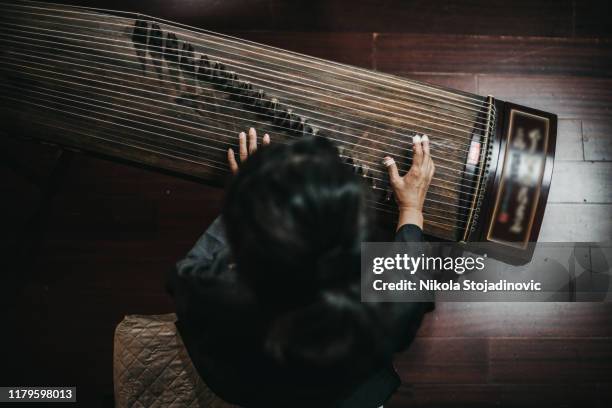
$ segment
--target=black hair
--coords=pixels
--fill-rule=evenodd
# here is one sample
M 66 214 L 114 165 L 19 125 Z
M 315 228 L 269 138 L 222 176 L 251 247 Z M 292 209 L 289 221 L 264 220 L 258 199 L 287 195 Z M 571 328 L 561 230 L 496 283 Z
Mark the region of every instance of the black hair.
M 350 357 L 360 355 L 375 358 L 379 332 L 376 327 L 377 318 L 372 308 L 360 301 L 360 245 L 369 235 L 369 221 L 364 184 L 351 168 L 341 162 L 337 148 L 328 140 L 318 137 L 308 137 L 286 144 L 273 144 L 260 150 L 246 161 L 231 184 L 227 193 L 224 214 L 229 243 L 240 274 L 250 286 L 269 317 L 263 340 L 267 353 L 280 364 L 307 372 L 324 368 L 330 376 L 345 370 L 359 371 L 359 363 Z M 364 371 L 370 370 L 372 361 L 362 363 Z

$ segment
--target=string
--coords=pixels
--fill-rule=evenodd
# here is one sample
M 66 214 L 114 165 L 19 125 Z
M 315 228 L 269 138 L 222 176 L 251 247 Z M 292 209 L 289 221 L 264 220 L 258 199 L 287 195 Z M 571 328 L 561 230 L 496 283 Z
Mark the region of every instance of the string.
M 311 67 L 311 63 L 315 62 L 328 67 L 334 67 L 350 74 L 346 77 L 352 80 L 362 80 L 355 77 L 355 73 L 378 79 L 377 83 L 363 81 L 381 87 L 380 80 L 409 88 L 417 89 L 416 85 L 429 90 L 419 90 L 438 96 L 458 100 L 462 99 L 477 101 L 477 103 L 466 102 L 478 107 L 485 101 L 482 97 L 478 98 L 440 89 L 427 84 L 412 80 L 410 81 L 385 74 L 377 73 L 375 77 L 371 71 L 359 68 L 324 60 L 319 58 L 306 56 L 301 54 L 236 38 L 231 36 L 197 28 L 174 22 L 141 14 L 88 7 L 82 7 L 67 5 L 62 6 L 80 10 L 101 10 L 108 14 L 90 13 L 68 9 L 41 7 L 18 5 L 12 4 L 12 6 L 25 8 L 36 9 L 101 17 L 101 16 L 118 18 L 116 14 L 129 15 L 132 20 L 140 20 L 145 19 L 155 22 L 168 23 L 173 29 L 180 27 L 191 33 L 204 34 L 242 46 L 239 50 L 246 51 L 244 47 L 254 48 L 281 55 L 278 59 L 265 54 L 258 53 L 284 62 L 289 55 L 300 61 L 305 61 L 310 65 L 296 64 L 303 66 Z M 97 21 L 60 16 L 67 19 L 86 21 L 100 23 Z M 201 41 L 201 37 L 196 37 L 181 32 L 181 35 Z M 35 13 L 22 11 L 21 13 L 34 15 L 45 16 Z M 121 25 L 121 24 L 106 22 L 112 25 Z M 331 73 L 330 71 L 326 71 L 319 68 L 320 71 Z M 31 2 L 29 3 L 42 4 L 39 2 Z M 444 97 L 439 93 L 448 94 Z M 466 109 L 465 105 L 460 108 Z
M 437 133 L 449 135 L 460 139 L 471 140 L 472 130 L 476 129 L 481 130 L 485 129 L 473 126 L 468 130 L 463 130 L 442 124 L 437 124 L 420 118 L 416 118 L 408 115 L 399 115 L 405 118 L 409 118 L 418 122 L 414 123 L 403 120 L 398 122 L 415 126 L 428 130 L 424 133 L 438 134 Z M 355 108 L 351 108 L 338 104 L 325 101 L 327 105 L 331 105 L 340 108 L 344 108 L 367 114 L 385 118 L 388 116 L 389 112 L 379 109 L 373 108 L 372 106 L 360 105 L 364 107 L 387 113 L 384 115 L 381 113 L 374 113 Z M 293 92 L 289 92 L 281 89 L 265 86 L 265 88 L 285 94 L 298 96 L 308 100 L 319 101 L 318 99 L 301 95 Z M 461 135 L 423 125 L 422 123 L 439 126 L 464 133 L 471 136 L 461 136 Z M 44 40 L 40 39 L 12 34 L 7 34 L 12 37 L 24 38 L 36 41 L 59 44 L 57 41 Z M 106 43 L 84 40 L 79 40 L 88 43 L 107 45 Z M 69 47 L 74 47 L 86 49 L 93 49 L 93 48 L 70 44 Z M 133 56 L 134 55 L 105 50 L 108 53 Z M 314 95 L 328 97 L 325 95 L 310 91 L 306 91 Z M 242 74 L 243 77 L 259 79 L 260 78 Z M 129 48 L 131 52 L 134 47 L 129 47 L 115 46 L 118 48 Z M 472 118 L 473 123 L 480 123 L 477 118 Z M 179 66 L 188 65 L 180 62 L 175 64 Z M 73 39 L 71 38 L 58 36 L 57 38 L 64 39 Z M 264 82 L 277 84 L 273 81 L 263 80 Z M 8 28 L 13 31 L 24 32 L 19 30 Z M 346 102 L 350 102 L 337 98 L 332 98 Z M 233 89 L 240 89 L 240 88 L 229 86 Z M 297 101 L 294 99 L 287 98 L 287 100 Z M 170 67 L 166 67 L 168 69 L 177 70 Z M 373 121 L 377 124 L 383 122 Z M 58 32 L 58 30 L 48 30 L 51 31 Z M 460 124 L 458 125 L 469 127 L 466 125 Z M 294 86 L 288 88 L 296 89 Z M 123 60 L 126 63 L 131 61 Z M 296 88 L 302 91 L 307 90 Z M 224 59 L 217 57 L 215 59 Z M 312 106 L 307 103 L 306 106 Z M 151 64 L 143 64 L 148 66 Z M 452 123 L 458 124 L 456 121 Z M 25 33 L 32 34 L 26 31 Z
M 382 180 L 378 178 L 371 176 L 369 177 L 374 178 L 375 178 L 383 182 L 384 184 L 386 181 L 387 180 Z M 386 171 L 384 172 L 380 172 L 383 173 L 386 177 Z M 448 190 L 450 190 L 454 192 L 454 190 L 450 189 Z M 376 169 L 372 169 L 372 170 L 377 171 Z M 440 187 L 445 188 L 442 186 L 437 186 Z M 437 184 L 433 183 L 434 186 Z
M 190 142 L 180 139 L 170 137 L 172 139 L 187 143 L 193 144 L 197 146 L 208 148 L 207 147 L 217 150 L 224 151 L 226 150 L 199 143 Z M 447 205 L 460 208 L 469 209 L 468 207 L 454 205 L 447 202 L 443 202 L 433 199 L 429 199 L 425 201 Z M 146 125 L 145 123 L 134 120 L 122 118 L 115 115 L 106 115 L 109 116 L 114 117 L 118 119 L 122 119 L 137 123 L 137 124 Z M 74 107 L 74 106 L 58 102 L 61 105 L 69 107 L 87 111 L 88 110 L 78 107 Z M 158 133 L 146 131 L 149 133 L 164 137 L 169 137 Z M 152 125 L 152 126 L 166 130 L 168 130 L 167 128 L 163 128 L 159 126 Z M 56 101 L 46 100 L 44 101 L 50 102 L 54 102 Z M 216 163 L 224 164 L 222 162 L 216 161 Z M 79 101 L 80 104 L 83 104 L 85 102 Z M 385 190 L 386 192 L 390 192 L 390 190 Z M 442 196 L 445 198 L 449 198 L 450 197 Z M 66 99 L 65 97 L 60 99 Z M 91 103 L 87 105 L 92 105 Z M 39 93 L 39 92 L 33 91 Z M 90 118 L 92 117 L 87 117 Z M 209 140 L 211 139 L 206 139 Z M 440 210 L 443 211 L 445 210 Z
M 57 75 L 79 78 L 72 75 L 60 73 L 57 72 L 30 67 L 24 65 L 9 63 L 23 68 L 28 68 L 40 71 L 47 72 L 51 72 Z M 344 145 L 349 144 L 354 145 L 357 147 L 378 151 L 385 154 L 385 151 L 379 149 L 375 149 L 357 145 L 347 141 L 330 138 L 332 140 L 343 143 Z M 89 80 L 109 85 L 113 85 L 134 90 L 139 90 L 136 88 L 129 87 L 122 85 L 118 85 L 94 79 L 89 79 Z M 213 113 L 218 115 L 229 116 L 233 118 L 237 118 L 235 116 L 227 115 L 216 112 L 199 109 L 202 111 Z M 454 171 L 457 173 L 467 173 L 465 172 L 457 172 L 456 169 L 452 169 L 442 165 L 437 165 L 439 167 Z M 361 152 L 373 157 L 379 158 L 380 157 L 375 155 L 368 153 Z M 455 174 L 446 174 L 453 177 L 464 178 Z M 159 102 L 173 105 L 176 105 L 168 102 L 160 101 Z M 48 65 L 37 63 L 32 63 L 37 65 L 48 66 Z M 89 87 L 90 86 L 85 84 L 75 83 L 80 85 Z M 242 109 L 235 109 L 237 110 L 250 113 L 250 111 L 240 110 Z M 151 93 L 160 93 L 151 91 L 145 91 Z M 392 154 L 388 155 L 397 157 L 399 156 Z M 56 80 L 58 79 L 53 78 L 45 77 L 51 79 Z M 110 92 L 116 92 L 110 90 L 105 90 Z M 401 160 L 404 157 L 400 158 L 400 163 L 402 163 Z M 376 165 L 379 165 L 379 163 L 372 163 Z M 260 123 L 262 122 L 255 121 L 255 123 Z M 330 129 L 332 131 L 337 132 L 336 130 Z M 465 186 L 462 184 L 458 184 L 456 185 Z M 152 101 L 158 102 L 156 99 Z M 96 88 L 104 90 L 103 88 Z M 165 96 L 167 94 L 161 94 Z M 33 74 L 27 74 L 30 75 L 35 75 Z M 446 180 L 442 180 L 446 182 Z
M 384 172 L 378 171 L 378 170 L 374 168 L 375 169 L 371 169 L 371 170 L 380 172 L 386 175 L 386 171 Z M 450 189 L 448 190 L 450 190 L 454 192 L 454 190 Z M 443 188 L 445 187 L 442 186 L 438 186 Z M 371 175 L 370 177 L 372 177 Z M 434 184 L 435 186 L 435 183 Z
M 113 32 L 110 30 L 104 30 L 100 28 L 94 28 L 95 30 L 100 31 L 109 31 Z M 87 35 L 75 34 L 73 35 L 78 35 L 85 36 Z M 397 98 L 395 98 L 394 102 L 397 103 Z M 224 50 L 222 51 L 227 53 L 227 50 Z M 121 41 L 119 40 L 111 40 L 114 41 Z M 236 55 L 237 54 L 233 54 L 229 53 L 232 55 Z M 141 35 L 139 34 L 135 34 L 139 36 Z M 90 20 L 85 20 L 88 21 L 92 21 Z M 111 24 L 113 23 L 109 23 L 107 24 Z M 64 25 L 66 24 L 62 24 L 60 25 Z M 286 73 L 282 73 L 280 74 L 284 74 Z M 421 100 L 421 104 L 423 103 Z M 57 26 L 57 23 L 53 23 L 56 24 Z M 329 87 L 329 84 L 325 84 L 328 85 Z M 317 81 L 312 81 L 315 82 Z M 375 95 L 374 97 L 376 97 Z M 385 99 L 384 97 L 383 99 Z M 388 100 L 387 98 L 386 100 Z M 354 90 L 353 91 L 354 93 Z
M 135 128 L 107 121 L 100 119 L 93 118 L 89 116 L 83 115 L 78 114 L 71 111 L 66 111 L 45 105 L 37 104 L 33 102 L 23 99 L 19 98 L 15 98 L 5 95 L 0 95 L 0 98 L 9 99 L 18 102 L 36 106 L 43 108 L 52 110 L 75 116 L 79 116 L 87 119 L 91 119 L 108 123 L 114 126 L 120 126 L 128 128 L 132 130 L 141 131 L 142 129 Z M 194 163 L 217 169 L 222 170 L 227 173 L 227 169 L 222 168 L 211 165 L 210 163 L 220 163 L 213 160 L 205 162 L 199 162 L 191 161 Z M 89 137 L 98 138 L 98 137 L 92 134 L 90 128 L 88 133 L 84 134 Z M 130 145 L 114 139 L 113 140 L 103 139 L 111 142 L 115 142 L 126 145 Z M 46 126 L 52 126 L 57 127 L 50 123 L 45 123 Z M 184 158 L 176 156 L 172 157 L 182 160 Z M 159 148 L 161 147 L 152 145 L 150 146 Z M 176 154 L 181 152 L 177 152 L 169 151 Z M 160 153 L 155 151 L 151 151 L 155 153 Z M 63 127 L 59 129 L 65 130 Z M 164 150 L 163 148 L 160 149 Z
M 432 225 L 436 227 L 447 231 L 458 232 L 458 228 L 452 225 L 441 223 L 424 218 L 424 225 Z M 372 208 L 376 209 L 376 210 L 391 214 L 396 217 L 398 216 L 399 212 L 395 210 L 385 207 L 381 207 L 378 203 L 374 201 L 368 200 L 368 205 Z
M 164 135 L 155 133 L 157 135 L 182 142 L 225 152 L 226 148 L 218 148 L 213 146 L 192 142 L 188 140 L 175 138 L 171 136 Z M 42 92 L 31 90 L 30 92 L 38 93 L 43 95 L 70 101 L 71 102 L 78 102 L 79 106 L 83 104 L 98 108 L 102 107 L 100 106 L 89 103 L 68 98 L 64 98 Z M 172 130 L 167 128 L 138 121 L 137 120 L 127 119 L 114 115 L 107 115 L 119 119 L 128 120 L 142 125 L 151 126 L 165 130 Z M 430 199 L 429 201 L 445 205 L 447 205 L 459 208 L 469 209 L 469 207 L 462 206 Z M 207 140 L 217 142 L 216 140 L 191 134 L 188 135 Z M 78 106 L 69 105 L 59 102 L 60 104 L 74 108 L 84 110 Z M 121 113 L 128 114 L 127 112 L 123 112 L 112 108 L 103 108 L 105 109 Z M 229 138 L 232 136 L 213 133 L 215 135 Z M 150 119 L 145 116 L 133 114 L 130 115 L 146 118 L 144 119 Z M 431 191 L 429 192 L 432 194 L 439 195 L 441 194 Z M 89 98 L 79 96 L 78 98 L 91 99 Z M 447 196 L 440 195 L 444 198 L 451 198 Z M 378 180 L 384 182 L 384 180 L 376 178 Z M 14 86 L 10 85 L 9 86 L 14 88 Z M 390 191 L 389 189 L 384 191 Z M 205 131 L 211 133 L 211 132 Z
M 114 139 L 110 139 L 91 134 L 91 131 L 76 132 L 74 128 L 69 130 L 80 135 L 105 141 L 145 151 L 167 157 L 187 161 L 196 164 L 210 167 L 216 170 L 221 170 L 223 176 L 229 174 L 228 168 L 221 168 L 213 166 L 209 163 L 190 159 L 183 154 L 179 156 L 172 154 L 173 152 L 166 149 L 155 146 L 157 149 L 166 150 L 166 152 L 145 148 Z M 61 110 L 43 105 L 33 103 L 29 101 L 25 101 L 21 99 L 13 98 L 2 95 L 0 97 L 13 100 L 19 102 L 24 102 L 33 105 L 73 115 L 82 116 L 71 112 Z M 368 200 L 370 207 L 396 215 L 398 211 L 394 211 L 388 207 L 382 207 L 377 201 Z M 433 222 L 425 218 L 424 220 L 424 224 L 442 225 L 450 228 L 451 231 L 457 228 L 455 226 Z M 424 211 L 425 215 L 433 215 Z M 447 220 L 455 221 L 448 217 Z M 46 125 L 56 127 L 51 124 Z M 89 116 L 85 118 L 91 119 Z
M 142 129 L 124 125 L 113 122 L 106 121 L 102 119 L 96 118 L 90 117 L 92 116 L 81 115 L 72 111 L 66 111 L 45 105 L 36 104 L 30 101 L 11 97 L 4 95 L 1 97 L 8 99 L 14 100 L 20 102 L 29 104 L 53 110 L 62 112 L 67 114 L 74 115 L 107 123 L 109 123 L 115 126 L 117 125 L 128 128 L 134 130 L 143 131 Z M 385 208 L 392 209 L 393 207 L 384 204 L 377 201 L 378 206 Z M 437 216 L 437 217 L 441 218 L 455 222 L 459 220 L 452 218 Z M 60 103 L 58 104 L 69 107 L 71 110 L 75 107 L 68 105 Z M 187 154 L 183 152 L 178 152 L 165 149 L 166 150 L 176 154 L 180 153 Z M 434 216 L 434 214 L 424 211 L 425 214 Z M 434 207 L 433 211 L 444 211 Z M 154 147 L 164 149 L 159 146 L 155 145 L 149 145 Z M 171 156 L 176 158 L 181 159 L 179 156 L 173 155 Z M 217 161 L 211 160 L 215 163 L 224 164 Z M 193 160 L 189 160 L 189 161 L 200 164 L 202 162 L 194 162 Z M 215 166 L 211 166 L 219 169 L 223 169 Z M 450 227 L 454 227 L 447 224 L 443 224 Z M 91 135 L 91 137 L 96 137 L 95 135 Z M 227 170 L 224 171 L 227 173 Z M 128 144 L 122 143 L 128 145 Z
M 36 58 L 90 68 L 94 68 L 98 69 L 100 65 L 112 65 L 105 63 L 99 63 L 95 66 L 86 65 L 68 62 L 39 56 L 44 54 L 32 52 L 26 54 L 15 51 L 11 53 L 30 57 L 33 56 Z M 390 133 L 399 134 L 397 132 L 379 128 L 350 120 L 343 119 L 343 121 L 354 123 Z M 411 147 L 412 143 L 404 140 L 398 139 L 389 136 L 377 135 L 393 141 L 403 143 Z M 175 80 L 156 80 L 175 85 L 181 85 L 181 83 Z M 196 92 L 183 91 L 183 93 L 200 97 L 200 96 L 207 97 Z M 445 157 L 439 157 L 440 160 L 452 162 L 459 164 L 464 163 L 451 160 Z M 104 68 L 105 71 L 116 73 L 124 75 L 126 73 L 122 71 L 117 71 Z M 440 147 L 447 147 L 442 142 L 431 141 L 431 143 Z M 341 132 L 347 136 L 370 140 L 363 137 Z M 51 48 L 33 44 L 29 44 L 35 47 L 50 49 Z M 83 61 L 74 57 L 62 56 L 62 58 L 68 58 L 74 60 Z M 229 96 L 233 96 L 232 92 L 218 91 Z M 142 78 L 142 75 L 126 74 L 133 77 Z M 14 42 L 23 46 L 23 42 L 8 40 L 10 42 Z M 384 142 L 378 142 L 380 143 L 398 148 L 400 146 L 390 145 Z M 321 120 L 317 122 L 334 124 L 335 123 Z M 351 127 L 346 127 L 347 129 L 357 131 L 359 130 Z M 409 132 L 417 134 L 419 133 L 409 128 Z M 121 61 L 138 64 L 136 61 Z M 272 115 L 266 114 L 262 116 L 273 117 Z M 467 150 L 459 150 L 463 153 L 467 153 Z M 91 55 L 93 54 L 82 53 L 78 52 L 80 54 Z M 129 68 L 131 70 L 141 72 L 136 69 Z M 189 87 L 198 87 L 194 85 L 187 85 Z M 329 128 L 323 128 L 332 131 L 336 131 Z M 308 110 L 309 112 L 318 113 L 318 112 Z M 449 139 L 443 139 L 451 142 L 453 141 Z M 147 84 L 146 86 L 156 88 L 152 86 Z M 130 83 L 135 83 L 135 81 L 130 81 Z M 324 114 L 324 116 L 332 116 L 330 115 Z M 235 86 L 230 88 L 237 89 Z M 158 89 L 163 87 L 157 86 Z M 58 51 L 54 47 L 53 50 Z M 145 64 L 148 66 L 151 64 Z M 454 149 L 455 151 L 460 149 Z
M 40 86 L 36 88 L 44 90 L 71 96 L 81 99 L 84 99 L 107 105 L 113 105 L 112 103 L 98 100 L 80 95 L 75 95 L 65 92 Z M 135 110 L 139 112 L 145 112 L 148 114 L 171 119 L 176 119 L 170 116 L 130 107 L 123 107 L 126 109 Z M 189 126 L 185 126 L 192 129 L 199 130 L 219 136 L 235 139 L 235 136 L 230 136 L 218 133 L 213 133 L 207 130 L 202 129 Z M 364 177 L 367 177 L 371 179 L 380 181 L 385 184 L 388 182 L 384 179 L 364 174 Z M 455 190 L 443 186 L 435 185 L 433 186 L 435 187 L 449 190 L 456 193 Z M 33 90 L 30 92 L 34 92 L 53 97 L 57 97 L 54 95 Z M 387 175 L 387 172 L 372 168 L 370 170 Z M 189 136 L 194 136 L 215 142 L 219 141 L 218 140 L 192 135 Z M 449 196 L 442 195 L 432 190 L 431 194 L 439 195 L 445 198 Z M 471 203 L 471 200 L 457 198 L 457 200 Z M 88 105 L 98 107 L 98 106 L 90 103 L 79 101 L 75 102 L 84 103 Z M 225 131 L 227 129 L 210 126 L 209 127 Z M 122 113 L 124 113 L 115 109 L 108 108 L 108 109 Z M 145 116 L 137 115 L 146 119 L 151 119 Z M 61 99 L 69 100 L 70 99 L 58 97 Z M 341 157 L 350 157 L 341 154 Z M 196 122 L 189 122 L 188 123 L 196 124 Z M 177 139 L 181 141 L 186 141 L 182 139 Z M 357 166 L 351 165 L 353 167 Z
M 118 43 L 129 44 L 129 46 L 114 45 L 118 48 L 127 48 L 131 51 L 133 47 L 133 42 L 115 39 L 76 33 L 25 25 L 10 23 L 4 23 L 12 26 L 32 28 L 40 30 L 55 32 L 76 36 L 97 39 L 101 39 Z M 442 112 L 436 113 L 462 120 L 470 123 L 462 124 L 462 123 L 446 119 L 441 119 L 447 122 L 474 129 L 474 118 L 463 119 L 457 116 Z M 274 73 L 266 75 L 276 78 L 280 75 L 295 76 L 285 72 L 273 71 L 258 65 L 257 70 L 245 68 L 247 71 L 261 73 L 262 70 Z M 387 98 L 383 98 L 376 95 L 372 95 L 366 94 L 357 90 L 350 90 L 351 92 L 360 94 L 367 95 L 370 99 L 358 98 L 369 102 L 373 99 L 381 99 L 395 104 L 386 106 L 396 107 L 397 101 L 392 101 Z M 253 67 L 253 65 L 242 63 L 217 56 L 215 59 L 225 61 L 226 65 L 232 67 L 243 67 L 241 66 Z M 321 82 L 312 80 L 308 78 L 298 77 L 302 82 L 293 80 L 291 81 L 303 85 L 305 80 L 319 84 L 324 84 Z M 315 87 L 317 89 L 329 90 L 330 87 L 334 88 L 338 88 L 346 91 L 346 89 L 336 86 L 332 84 L 326 83 L 325 88 Z M 406 110 L 406 111 L 431 118 L 440 119 L 439 117 L 434 117 L 425 113 Z M 123 34 L 113 30 L 106 30 L 99 28 L 94 28 L 94 30 L 119 34 Z M 231 55 L 237 55 L 226 51 L 208 47 L 210 49 Z M 150 37 L 147 35 L 134 33 L 133 36 L 146 38 Z M 53 24 L 71 27 L 76 27 L 73 25 L 58 23 Z M 480 122 L 477 117 L 475 123 L 487 126 L 485 122 Z M 243 77 L 254 78 L 259 78 L 242 74 Z M 345 93 L 340 95 L 351 96 L 355 96 Z M 92 41 L 84 40 L 85 42 L 100 43 Z M 58 37 L 65 39 L 73 39 L 66 37 Z M 183 65 L 180 61 L 177 65 Z M 128 55 L 126 54 L 118 53 L 121 55 Z M 263 81 L 274 83 L 273 81 Z
M 460 162 L 453 161 L 449 159 L 445 158 L 441 158 L 441 160 L 444 160 L 461 164 Z M 348 135 L 352 137 L 363 138 L 361 137 L 352 135 Z M 176 81 L 164 81 L 167 82 L 171 82 L 175 84 L 176 84 Z M 386 137 L 392 140 L 397 141 L 397 139 Z M 440 143 L 437 143 L 439 147 L 444 145 Z M 51 59 L 41 57 L 37 57 L 40 58 L 49 60 Z M 118 71 L 108 70 L 108 71 L 112 72 L 116 72 Z M 191 92 L 191 94 L 198 95 L 195 93 Z M 79 64 L 72 64 L 75 65 L 81 65 Z M 269 115 L 263 115 L 266 116 L 271 116 Z M 76 59 L 71 57 L 70 57 L 72 59 Z M 20 54 L 23 55 L 25 54 Z M 56 61 L 58 60 L 53 60 Z M 383 143 L 386 144 L 388 143 Z M 397 147 L 399 146 L 394 146 Z

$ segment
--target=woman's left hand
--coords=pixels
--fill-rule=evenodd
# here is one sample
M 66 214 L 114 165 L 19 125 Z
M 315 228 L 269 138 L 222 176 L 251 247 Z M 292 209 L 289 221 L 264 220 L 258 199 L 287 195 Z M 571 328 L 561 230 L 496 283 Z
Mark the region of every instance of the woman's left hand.
M 241 163 L 245 162 L 249 156 L 256 152 L 257 148 L 257 134 L 255 128 L 250 128 L 248 132 L 248 147 L 247 144 L 247 136 L 244 131 L 239 134 L 239 157 Z M 227 152 L 227 156 L 230 169 L 234 175 L 238 173 L 239 167 L 235 157 L 235 154 L 232 148 L 229 148 Z M 263 145 L 268 145 L 270 142 L 270 137 L 268 134 L 264 134 L 262 142 Z

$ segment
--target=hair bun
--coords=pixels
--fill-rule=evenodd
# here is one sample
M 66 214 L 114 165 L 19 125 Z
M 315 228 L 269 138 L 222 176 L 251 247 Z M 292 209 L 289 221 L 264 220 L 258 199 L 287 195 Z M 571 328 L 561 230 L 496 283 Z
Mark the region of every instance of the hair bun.
M 350 370 L 359 370 L 359 366 L 364 364 L 370 367 L 370 358 L 375 359 L 378 355 L 376 351 L 379 342 L 375 340 L 377 333 L 375 320 L 368 307 L 361 303 L 357 294 L 340 291 L 325 291 L 316 301 L 304 307 L 288 311 L 276 317 L 271 323 L 265 339 L 265 349 L 277 364 L 295 369 L 337 372 L 350 372 Z

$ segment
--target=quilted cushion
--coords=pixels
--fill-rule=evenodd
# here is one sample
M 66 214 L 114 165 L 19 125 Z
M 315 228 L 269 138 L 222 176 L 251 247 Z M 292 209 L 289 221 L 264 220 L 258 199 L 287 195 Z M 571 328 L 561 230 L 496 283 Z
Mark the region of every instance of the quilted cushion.
M 146 316 L 140 315 L 128 315 L 116 328 L 114 342 L 114 365 L 113 369 L 115 401 L 117 407 L 147 407 L 178 407 L 237 408 L 216 396 L 199 377 L 190 359 L 174 324 L 177 318 L 175 314 Z

